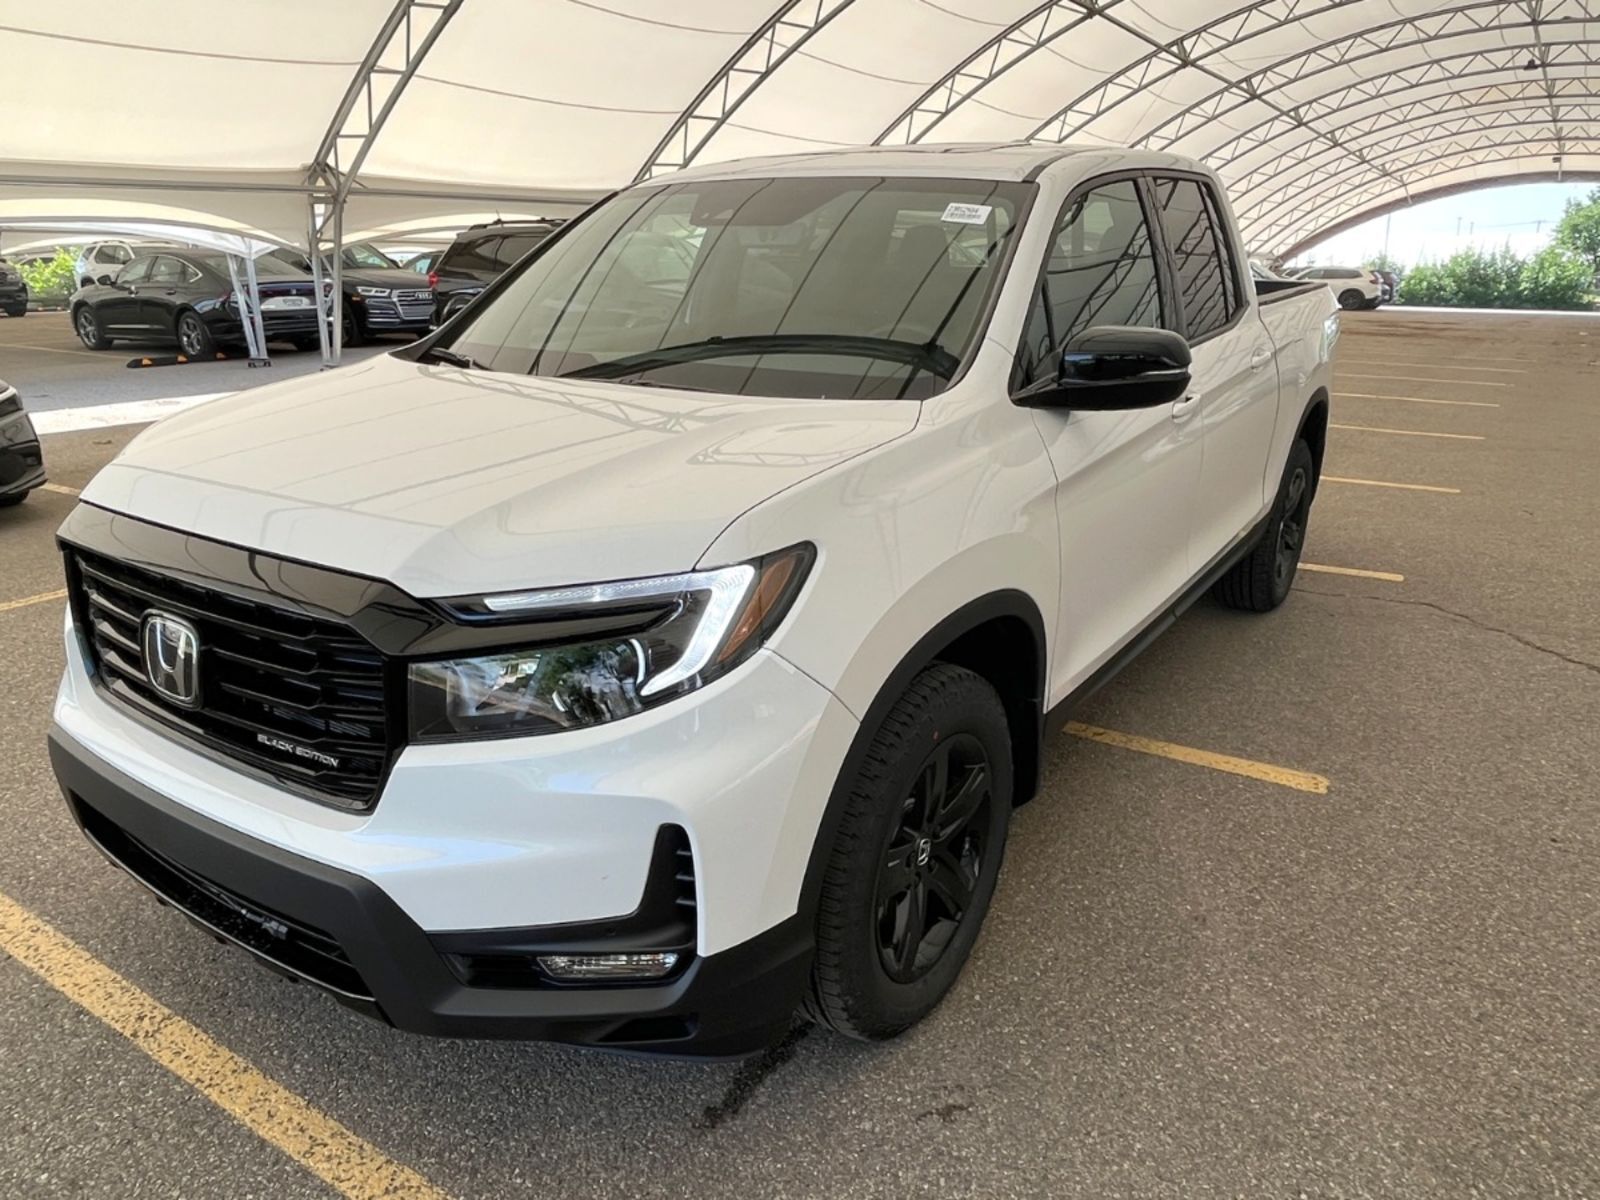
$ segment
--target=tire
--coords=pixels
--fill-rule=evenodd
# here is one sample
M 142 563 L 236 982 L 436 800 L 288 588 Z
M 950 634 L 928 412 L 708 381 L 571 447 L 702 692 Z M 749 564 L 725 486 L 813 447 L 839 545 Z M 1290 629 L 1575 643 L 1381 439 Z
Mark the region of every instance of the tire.
M 342 346 L 347 347 L 358 347 L 366 341 L 365 330 L 359 317 L 355 312 L 353 306 L 347 304 L 342 306 Z
M 8 496 L 0 497 L 0 509 L 13 507 L 21 504 L 32 492 L 23 492 L 21 493 Z
M 9 307 L 4 310 L 9 318 L 20 318 L 26 315 L 28 305 L 24 304 L 23 305 L 14 307 Z
M 1364 301 L 1361 307 L 1368 310 L 1375 310 L 1379 308 L 1383 302 L 1380 298 L 1374 298 Z
M 110 348 L 112 341 L 106 336 L 93 311 L 88 305 L 81 305 L 73 314 L 74 328 L 83 344 L 90 350 L 102 350 Z
M 1346 310 L 1353 310 L 1361 308 L 1366 304 L 1366 298 L 1361 291 L 1353 288 L 1346 290 L 1339 295 L 1338 300 L 1340 307 Z
M 320 338 L 316 335 L 296 335 L 290 339 L 290 343 L 298 352 L 311 352 L 320 350 Z
M 968 957 L 989 906 L 1001 866 L 1013 799 L 1011 741 L 1004 708 L 992 685 L 970 670 L 937 662 L 919 673 L 879 726 L 845 797 L 845 807 L 825 861 L 817 915 L 815 960 L 804 1012 L 814 1021 L 859 1040 L 881 1041 L 899 1034 L 932 1011 L 952 987 Z M 923 937 L 909 936 L 920 910 Z M 959 801 L 965 818 L 950 806 Z
M 216 353 L 216 342 L 214 336 L 199 315 L 191 310 L 183 310 L 176 318 L 174 332 L 180 351 L 190 359 L 210 357 Z
M 1243 611 L 1266 612 L 1277 608 L 1287 598 L 1298 564 L 1316 484 L 1315 461 L 1305 440 L 1295 440 L 1275 499 L 1271 520 L 1252 550 L 1220 578 L 1213 588 L 1213 596 L 1226 607 Z

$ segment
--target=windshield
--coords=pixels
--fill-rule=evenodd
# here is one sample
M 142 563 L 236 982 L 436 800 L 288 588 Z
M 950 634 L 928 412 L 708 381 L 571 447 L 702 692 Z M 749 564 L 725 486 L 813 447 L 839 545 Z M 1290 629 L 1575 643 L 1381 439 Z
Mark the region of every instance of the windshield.
M 372 245 L 362 243 L 356 243 L 343 248 L 341 255 L 342 266 L 351 268 L 395 268 L 399 265 Z
M 975 345 L 1019 215 L 1033 185 L 979 180 L 855 178 L 783 178 L 701 182 L 625 191 L 606 203 L 534 259 L 498 296 L 440 343 L 492 370 L 696 389 L 730 394 L 811 397 L 924 398 L 946 387 Z

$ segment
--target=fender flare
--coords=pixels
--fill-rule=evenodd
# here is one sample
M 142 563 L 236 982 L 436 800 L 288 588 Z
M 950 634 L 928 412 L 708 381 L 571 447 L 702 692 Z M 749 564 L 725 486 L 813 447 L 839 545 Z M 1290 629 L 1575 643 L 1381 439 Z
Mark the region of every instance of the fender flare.
M 932 663 L 959 638 L 996 619 L 1021 619 L 1034 640 L 1035 666 L 1025 730 L 1012 722 L 1014 753 L 1014 804 L 1030 799 L 1036 787 L 1044 728 L 1044 708 L 1047 643 L 1044 620 L 1034 599 L 1020 590 L 1006 589 L 985 594 L 965 604 L 938 623 L 914 644 L 881 684 L 861 720 L 837 774 L 815 834 L 797 908 L 809 930 L 814 922 L 828 850 L 832 845 L 843 813 L 845 800 L 872 741 L 894 703 L 899 700 L 917 674 Z

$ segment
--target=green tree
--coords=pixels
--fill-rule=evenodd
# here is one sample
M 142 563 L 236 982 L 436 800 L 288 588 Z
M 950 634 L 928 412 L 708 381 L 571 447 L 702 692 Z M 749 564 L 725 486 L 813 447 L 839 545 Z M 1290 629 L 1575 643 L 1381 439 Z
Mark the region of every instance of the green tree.
M 1596 188 L 1583 200 L 1569 199 L 1555 232 L 1555 243 L 1587 261 L 1592 274 L 1600 274 L 1600 188 Z
M 1462 249 L 1442 263 L 1420 263 L 1407 274 L 1397 302 L 1401 305 L 1506 309 L 1531 308 L 1576 310 L 1587 308 L 1592 275 L 1588 262 L 1563 246 L 1552 245 L 1526 260 L 1507 247 L 1490 252 L 1475 248 Z
M 1581 309 L 1589 307 L 1589 294 L 1594 278 L 1594 272 L 1589 262 L 1563 245 L 1551 245 L 1541 251 L 1528 262 L 1522 274 L 1520 292 L 1523 307 L 1545 309 Z
M 53 258 L 19 266 L 18 270 L 28 287 L 32 301 L 36 303 L 49 299 L 56 300 L 63 299 L 77 288 L 74 278 L 75 253 L 67 248 L 60 248 Z

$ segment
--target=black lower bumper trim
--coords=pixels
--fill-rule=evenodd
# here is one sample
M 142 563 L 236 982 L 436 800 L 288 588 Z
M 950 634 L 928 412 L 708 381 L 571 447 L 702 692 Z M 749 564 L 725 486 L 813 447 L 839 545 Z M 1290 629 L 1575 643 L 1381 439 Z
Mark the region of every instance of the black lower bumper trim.
M 697 959 L 669 984 L 620 987 L 507 988 L 466 986 L 451 969 L 432 939 L 371 881 L 262 843 L 178 805 L 111 767 L 58 728 L 49 735 L 52 765 L 80 828 L 109 858 L 206 930 L 242 947 L 274 970 L 320 984 L 344 1003 L 408 1031 L 432 1035 L 546 1040 L 679 1057 L 737 1057 L 760 1051 L 788 1029 L 809 973 L 812 949 L 808 926 L 799 915 L 732 949 Z M 495 931 L 516 942 L 538 945 L 559 928 Z

